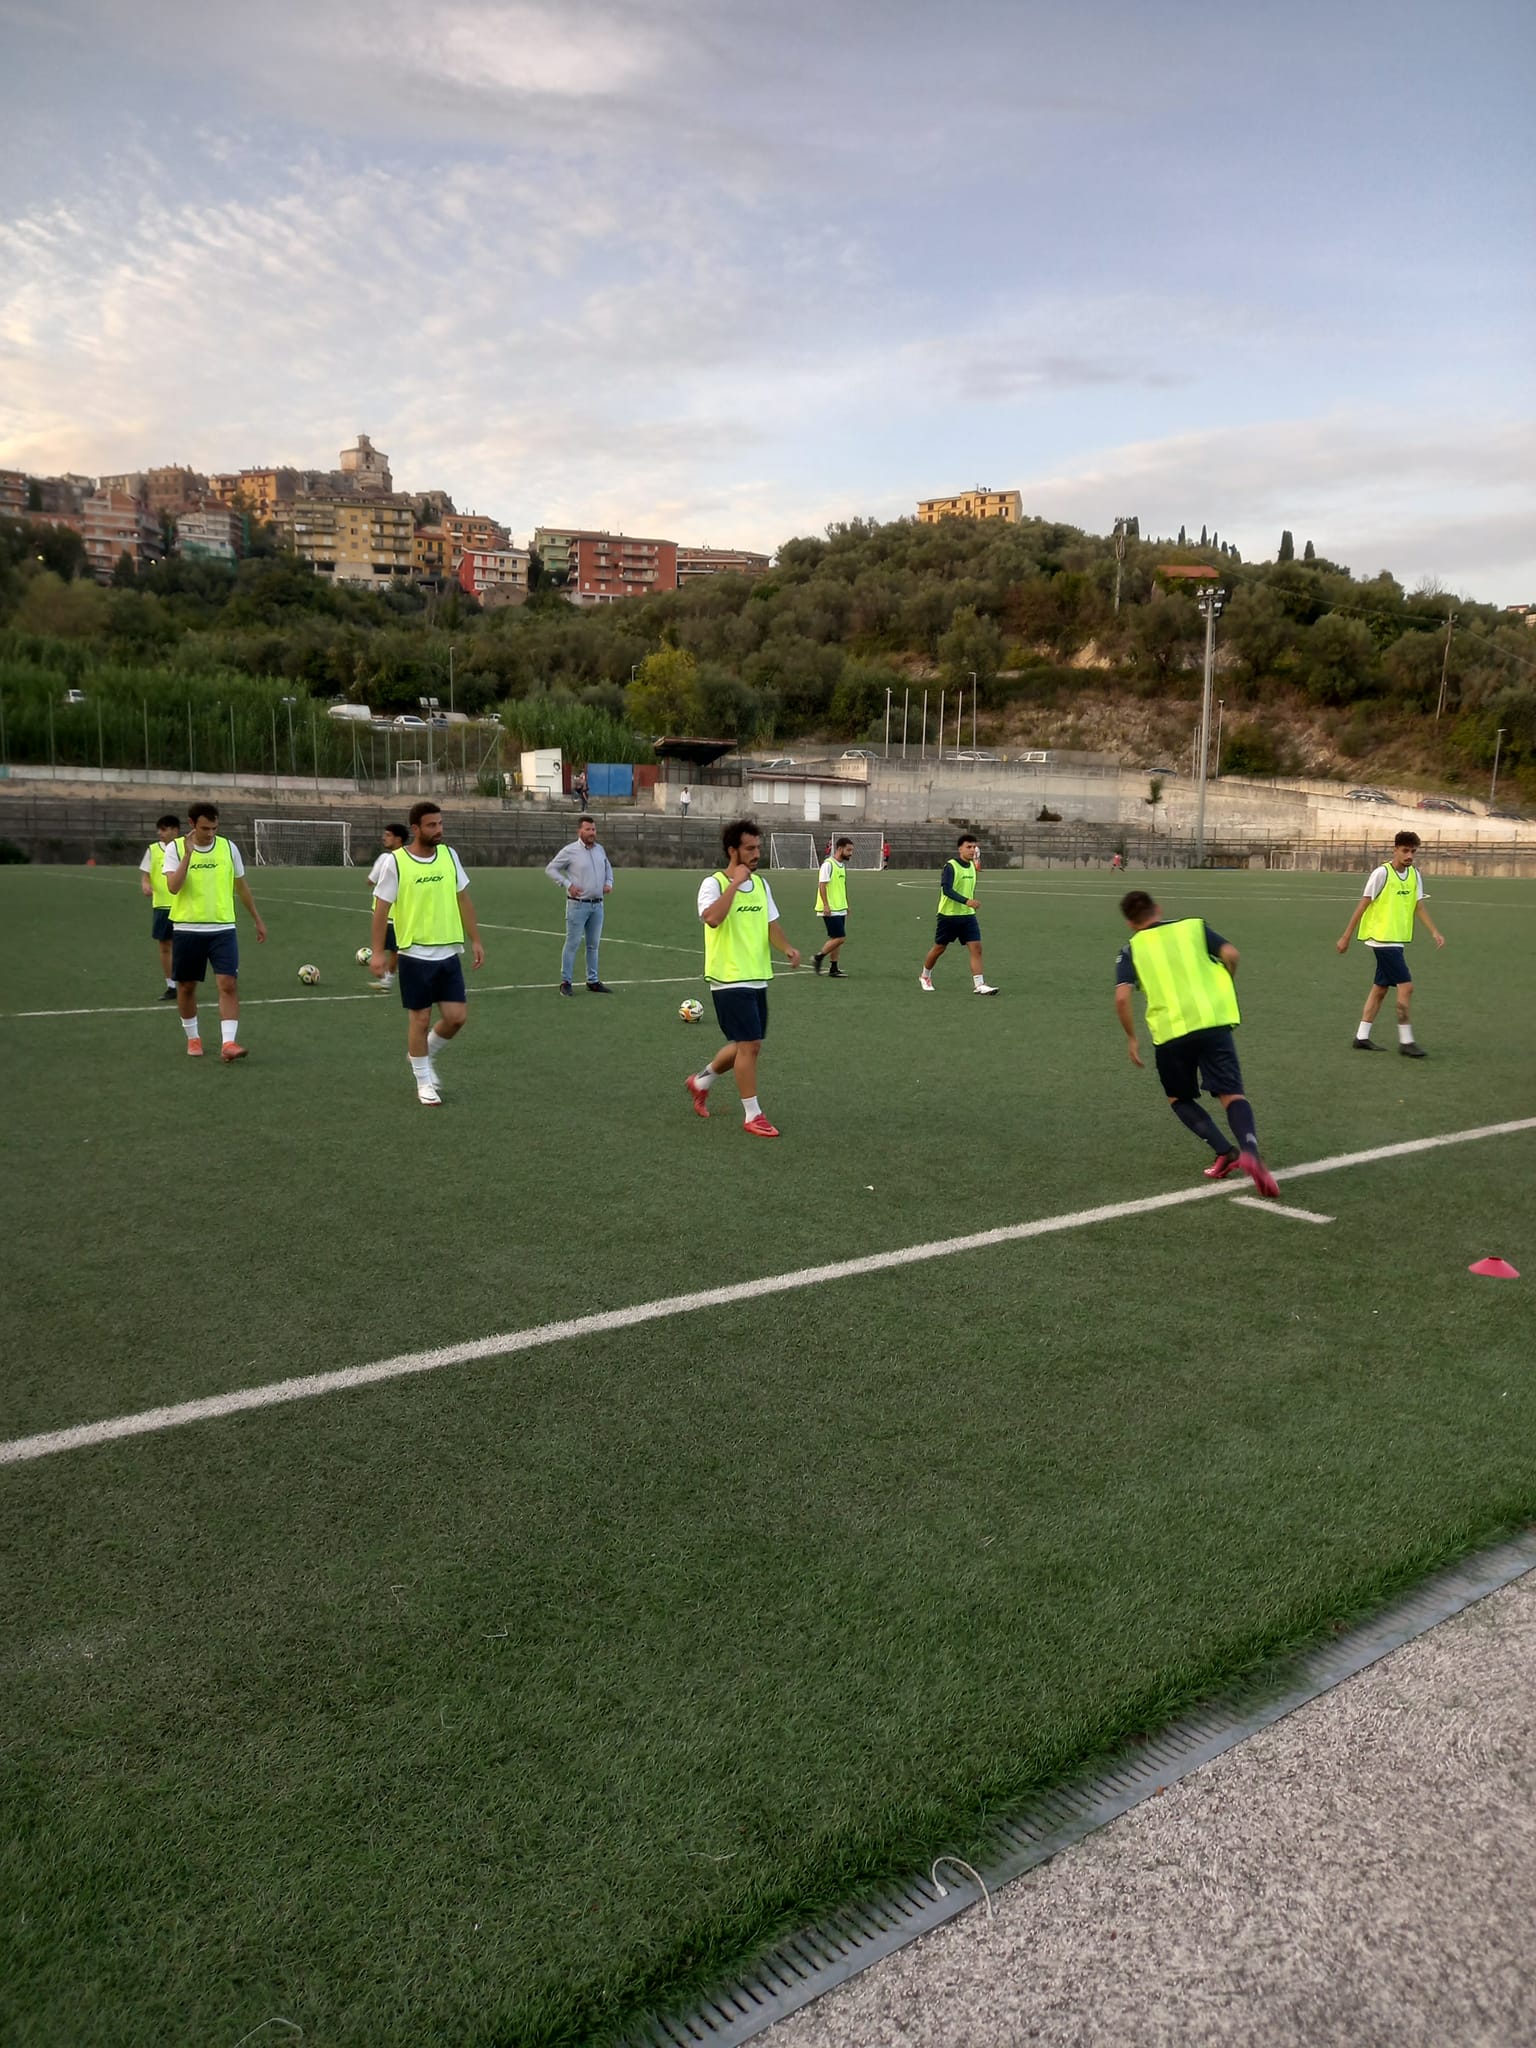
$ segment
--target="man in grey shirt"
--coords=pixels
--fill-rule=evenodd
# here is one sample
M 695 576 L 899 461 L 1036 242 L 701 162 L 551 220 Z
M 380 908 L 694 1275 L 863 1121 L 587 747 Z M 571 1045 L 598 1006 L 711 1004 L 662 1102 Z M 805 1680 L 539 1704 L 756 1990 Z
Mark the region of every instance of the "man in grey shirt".
M 588 992 L 600 994 L 612 993 L 599 977 L 599 948 L 606 896 L 613 887 L 613 872 L 605 852 L 598 843 L 595 821 L 585 813 L 578 821 L 578 838 L 562 848 L 547 865 L 545 873 L 566 891 L 566 935 L 561 967 L 560 994 L 570 997 L 573 993 L 572 977 L 579 948 L 585 943 Z

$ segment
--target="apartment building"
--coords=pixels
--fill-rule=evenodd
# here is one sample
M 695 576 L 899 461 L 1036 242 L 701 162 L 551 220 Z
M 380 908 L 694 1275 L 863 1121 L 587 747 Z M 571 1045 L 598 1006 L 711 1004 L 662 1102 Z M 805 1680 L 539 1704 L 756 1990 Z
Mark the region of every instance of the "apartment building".
M 80 516 L 80 529 L 90 570 L 101 583 L 110 582 L 122 556 L 126 553 L 137 571 L 162 558 L 163 548 L 160 524 L 140 499 L 122 492 L 98 491 L 84 501 Z
M 29 496 L 35 491 L 38 501 L 37 510 L 47 514 L 80 515 L 85 502 L 98 488 L 96 479 L 71 473 L 43 478 L 28 476 Z
M 457 571 L 459 586 L 489 609 L 521 604 L 527 600 L 530 549 L 509 546 L 501 549 L 466 549 L 461 556 Z
M 143 499 L 147 488 L 147 473 L 142 471 L 104 474 L 97 481 L 97 488 L 100 492 Z
M 615 603 L 629 597 L 646 596 L 677 588 L 677 544 L 671 540 L 603 534 L 571 536 L 565 596 L 572 603 L 584 607 Z
M 424 525 L 415 528 L 413 538 L 414 574 L 419 581 L 436 584 L 444 583 L 450 575 L 450 550 L 448 538 L 441 525 Z M 415 500 L 411 500 L 413 517 L 415 513 Z
M 183 512 L 176 521 L 175 549 L 178 554 L 189 559 L 210 559 L 234 562 L 241 552 L 242 534 L 242 517 L 238 511 L 229 507 L 208 505 L 200 509 Z
M 457 574 L 460 558 L 468 550 L 491 552 L 510 548 L 510 536 L 506 528 L 490 517 L 473 513 L 444 513 L 440 523 L 448 542 L 450 574 Z
M 26 517 L 28 500 L 28 480 L 24 472 L 0 470 L 0 517 L 19 519 Z
M 302 497 L 291 507 L 291 531 L 293 548 L 317 573 L 334 582 L 379 587 L 397 578 L 410 579 L 415 569 L 414 520 L 410 504 L 402 499 L 379 499 L 369 494 L 354 497 Z
M 759 576 L 767 572 L 770 565 L 770 556 L 747 550 L 678 544 L 676 566 L 677 583 L 679 587 L 707 576 L 722 574 Z
M 175 517 L 196 510 L 208 495 L 210 479 L 184 465 L 169 465 L 150 468 L 145 474 L 145 488 L 143 494 L 153 514 Z
M 557 580 L 568 575 L 571 564 L 571 550 L 576 542 L 583 539 L 604 537 L 596 529 L 551 528 L 539 527 L 533 532 L 532 547 L 539 554 L 546 578 Z
M 978 485 L 972 490 L 951 496 L 919 501 L 917 508 L 917 523 L 935 524 L 947 518 L 1000 519 L 1010 523 L 1020 523 L 1022 516 L 1021 494 L 1016 490 L 995 491 Z

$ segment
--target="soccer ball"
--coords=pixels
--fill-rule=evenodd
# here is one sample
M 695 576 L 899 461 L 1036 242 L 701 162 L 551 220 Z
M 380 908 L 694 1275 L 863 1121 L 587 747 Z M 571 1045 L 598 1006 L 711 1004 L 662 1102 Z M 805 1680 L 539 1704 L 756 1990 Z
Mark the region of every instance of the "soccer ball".
M 304 964 L 298 971 L 298 977 L 304 985 L 313 985 L 318 983 L 321 977 L 319 968 L 312 964 Z
M 682 1022 L 689 1023 L 695 1023 L 701 1020 L 704 1014 L 702 1003 L 695 999 L 686 999 L 680 1004 L 678 1014 Z
M 355 958 L 359 965 L 367 966 L 371 959 L 371 948 L 365 945 L 357 948 Z

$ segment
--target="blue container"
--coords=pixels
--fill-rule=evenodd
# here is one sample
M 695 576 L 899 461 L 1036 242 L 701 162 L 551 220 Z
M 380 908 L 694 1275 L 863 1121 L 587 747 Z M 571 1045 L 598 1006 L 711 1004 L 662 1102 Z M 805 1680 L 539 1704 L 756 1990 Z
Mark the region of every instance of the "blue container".
M 627 798 L 633 797 L 634 775 L 633 765 L 627 763 L 607 764 L 589 763 L 587 767 L 588 793 L 590 797 Z

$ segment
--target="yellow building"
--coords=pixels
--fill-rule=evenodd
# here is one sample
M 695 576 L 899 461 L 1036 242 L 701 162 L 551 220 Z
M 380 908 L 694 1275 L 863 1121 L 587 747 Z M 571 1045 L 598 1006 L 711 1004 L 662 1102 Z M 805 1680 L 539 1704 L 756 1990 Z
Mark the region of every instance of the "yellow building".
M 414 572 L 419 581 L 444 582 L 450 573 L 450 545 L 447 536 L 441 526 L 421 526 L 415 528 L 413 541 L 414 559 Z
M 397 578 L 409 579 L 415 570 L 414 517 L 409 502 L 386 502 L 377 497 L 299 498 L 292 507 L 292 543 L 299 557 L 310 562 L 317 573 L 335 582 L 379 587 Z
M 995 491 L 978 485 L 975 489 L 952 496 L 919 501 L 917 509 L 917 523 L 935 524 L 946 518 L 998 519 L 1017 524 L 1022 520 L 1022 496 L 1017 490 Z

